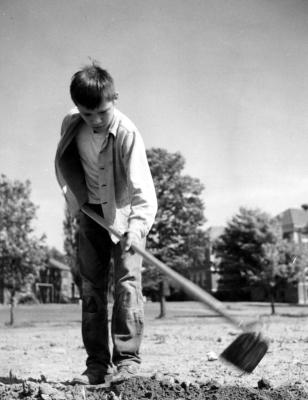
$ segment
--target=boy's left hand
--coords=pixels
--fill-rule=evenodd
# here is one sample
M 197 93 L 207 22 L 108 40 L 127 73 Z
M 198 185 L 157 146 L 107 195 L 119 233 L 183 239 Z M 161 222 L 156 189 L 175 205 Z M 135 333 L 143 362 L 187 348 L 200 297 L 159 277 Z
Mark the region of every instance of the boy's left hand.
M 131 246 L 133 243 L 137 245 L 139 244 L 140 240 L 140 238 L 138 234 L 137 233 L 128 231 L 122 236 L 121 241 L 121 247 L 123 252 L 127 252 L 129 251 L 133 254 L 135 253 L 131 247 Z

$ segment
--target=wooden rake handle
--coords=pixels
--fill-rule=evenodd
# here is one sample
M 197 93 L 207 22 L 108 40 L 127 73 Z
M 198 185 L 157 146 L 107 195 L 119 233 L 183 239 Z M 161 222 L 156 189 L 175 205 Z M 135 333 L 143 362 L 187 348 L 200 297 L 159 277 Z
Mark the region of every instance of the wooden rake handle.
M 230 323 L 238 328 L 245 330 L 244 326 L 226 311 L 223 304 L 194 283 L 167 266 L 147 251 L 133 243 L 131 247 L 137 253 L 142 256 L 145 261 L 154 266 L 164 273 L 182 287 L 182 288 L 186 293 L 210 308 Z M 116 230 L 108 225 L 105 220 L 88 206 L 84 205 L 81 209 L 83 213 L 92 219 L 98 224 L 119 239 L 123 236 Z

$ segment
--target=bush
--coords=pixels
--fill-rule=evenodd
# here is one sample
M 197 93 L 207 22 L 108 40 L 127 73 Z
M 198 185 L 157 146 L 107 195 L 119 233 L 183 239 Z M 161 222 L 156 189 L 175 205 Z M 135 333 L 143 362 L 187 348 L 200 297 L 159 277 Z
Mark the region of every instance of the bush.
M 21 293 L 18 297 L 17 304 L 29 304 L 27 305 L 39 304 L 39 302 L 35 295 L 32 293 Z

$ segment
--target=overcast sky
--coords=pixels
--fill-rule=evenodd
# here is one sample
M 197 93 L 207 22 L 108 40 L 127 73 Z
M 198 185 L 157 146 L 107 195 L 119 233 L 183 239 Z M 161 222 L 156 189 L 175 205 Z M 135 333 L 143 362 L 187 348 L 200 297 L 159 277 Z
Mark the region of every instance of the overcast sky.
M 40 207 L 36 224 L 38 233 L 46 232 L 48 245 L 63 249 L 63 232 L 64 202 L 55 179 L 53 162 L 62 118 L 72 106 L 68 89 L 71 75 L 93 57 L 114 76 L 120 96 L 118 108 L 133 120 L 143 136 L 147 148 L 162 147 L 171 152 L 180 151 L 186 160 L 185 172 L 200 179 L 205 186 L 204 197 L 207 226 L 225 224 L 242 206 L 261 209 L 275 215 L 290 207 L 299 207 L 308 200 L 308 1 L 303 0 L 22 0 L 0 0 L 0 48 L 1 52 L 0 75 L 0 171 L 11 179 L 30 180 L 32 184 L 32 200 Z

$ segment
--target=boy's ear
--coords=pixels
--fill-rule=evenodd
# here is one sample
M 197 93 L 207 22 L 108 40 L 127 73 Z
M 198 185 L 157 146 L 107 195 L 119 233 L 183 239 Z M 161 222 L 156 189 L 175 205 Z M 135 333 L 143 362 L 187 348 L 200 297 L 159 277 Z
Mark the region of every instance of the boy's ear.
M 119 97 L 119 93 L 117 92 L 115 92 L 114 97 L 114 101 L 117 101 Z

